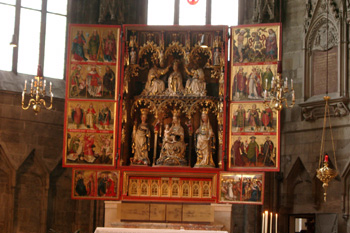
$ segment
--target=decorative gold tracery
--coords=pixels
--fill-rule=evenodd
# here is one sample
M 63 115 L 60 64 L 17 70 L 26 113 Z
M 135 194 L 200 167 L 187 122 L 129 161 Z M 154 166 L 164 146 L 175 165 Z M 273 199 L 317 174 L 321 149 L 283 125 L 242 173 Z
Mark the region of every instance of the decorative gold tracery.
M 173 41 L 172 43 L 168 45 L 168 47 L 165 52 L 165 58 L 167 58 L 169 56 L 173 56 L 174 54 L 178 54 L 180 56 L 184 57 L 186 53 L 186 52 L 182 44 L 179 44 L 181 43 L 177 41 Z

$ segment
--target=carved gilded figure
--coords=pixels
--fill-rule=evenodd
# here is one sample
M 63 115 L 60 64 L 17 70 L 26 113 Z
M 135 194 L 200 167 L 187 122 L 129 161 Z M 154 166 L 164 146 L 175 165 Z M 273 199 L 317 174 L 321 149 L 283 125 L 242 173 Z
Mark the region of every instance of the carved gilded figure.
M 168 87 L 167 94 L 170 95 L 182 95 L 184 91 L 183 85 L 182 82 L 182 75 L 180 71 L 179 70 L 179 65 L 178 61 L 175 61 L 173 65 L 173 72 L 169 75 L 168 82 Z
M 215 136 L 209 121 L 208 111 L 207 109 L 203 109 L 201 117 L 200 126 L 196 131 L 195 136 L 195 145 L 197 156 L 197 161 L 195 165 L 195 167 L 215 167 L 215 165 L 213 161 L 213 153 L 215 149 Z
M 156 64 L 154 63 L 152 68 L 150 69 L 148 73 L 147 80 L 144 91 L 143 90 L 142 94 L 147 95 L 159 95 L 164 93 L 165 89 L 165 84 L 163 80 L 159 79 L 160 76 L 165 74 L 168 71 L 169 67 L 165 68 L 167 69 L 162 69 L 158 68 Z
M 184 130 L 180 123 L 180 110 L 174 110 L 173 113 L 172 126 L 167 130 L 165 135 L 163 135 L 163 142 L 159 158 L 156 163 L 158 165 L 186 165 L 187 163 L 185 158 L 186 144 L 184 140 Z
M 194 71 L 193 76 L 192 78 L 187 80 L 186 85 L 185 91 L 186 95 L 202 96 L 206 96 L 207 90 L 206 92 L 206 87 L 205 76 L 204 72 L 202 68 L 199 68 Z
M 132 136 L 133 143 L 132 146 L 132 152 L 134 156 L 135 157 L 131 158 L 131 163 L 134 164 L 146 165 L 150 164 L 150 159 L 149 161 L 148 153 L 150 149 L 150 131 L 148 125 L 146 121 L 147 119 L 148 109 L 141 109 L 141 122 L 138 126 L 134 125 Z

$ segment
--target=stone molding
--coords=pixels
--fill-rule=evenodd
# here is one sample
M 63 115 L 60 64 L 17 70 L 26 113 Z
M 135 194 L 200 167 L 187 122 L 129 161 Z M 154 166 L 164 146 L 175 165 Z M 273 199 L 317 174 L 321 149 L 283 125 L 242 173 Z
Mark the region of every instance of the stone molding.
M 325 103 L 324 99 L 319 101 L 309 102 L 300 103 L 299 105 L 301 108 L 302 120 L 309 121 L 313 121 L 319 118 L 323 118 L 324 116 L 325 107 Z M 329 104 L 330 116 L 333 117 L 343 117 L 349 115 L 349 110 L 347 106 L 348 99 L 344 98 L 338 98 L 336 99 L 330 99 Z

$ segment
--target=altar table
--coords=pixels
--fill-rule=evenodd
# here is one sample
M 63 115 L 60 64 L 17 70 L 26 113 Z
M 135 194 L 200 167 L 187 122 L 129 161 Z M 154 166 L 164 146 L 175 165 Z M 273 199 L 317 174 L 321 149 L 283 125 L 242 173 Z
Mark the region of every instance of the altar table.
M 96 227 L 95 233 L 229 233 L 226 231 L 216 231 L 196 230 L 186 230 L 182 229 L 178 230 L 174 229 L 150 229 L 130 228 L 116 228 L 102 227 L 98 227 L 97 229 Z

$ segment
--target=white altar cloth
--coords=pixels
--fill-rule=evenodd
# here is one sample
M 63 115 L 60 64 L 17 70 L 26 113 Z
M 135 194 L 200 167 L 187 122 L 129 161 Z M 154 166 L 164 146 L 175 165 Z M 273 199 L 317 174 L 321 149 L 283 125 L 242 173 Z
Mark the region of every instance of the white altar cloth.
M 182 229 L 178 230 L 174 229 L 151 229 L 131 228 L 120 228 L 102 227 L 98 227 L 97 229 L 96 227 L 95 233 L 229 233 L 226 231 L 216 231 L 196 230 L 186 230 Z

